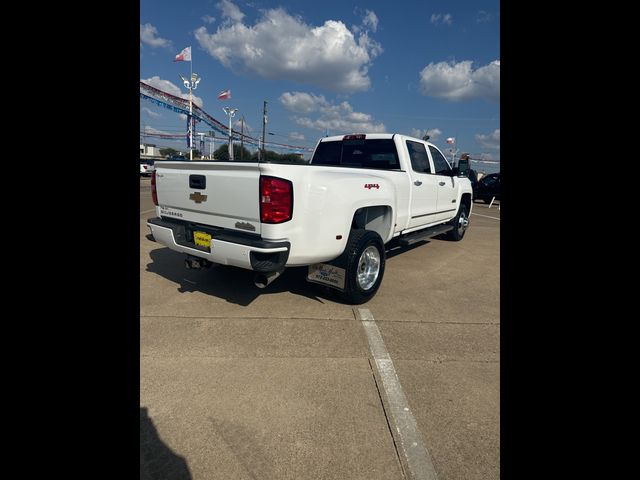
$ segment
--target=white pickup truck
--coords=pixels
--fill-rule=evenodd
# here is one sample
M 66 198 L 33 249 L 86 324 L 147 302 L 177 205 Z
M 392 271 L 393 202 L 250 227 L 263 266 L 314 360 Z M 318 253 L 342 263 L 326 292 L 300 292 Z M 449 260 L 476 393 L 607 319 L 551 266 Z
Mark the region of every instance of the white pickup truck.
M 152 234 L 147 237 L 187 256 L 185 263 L 188 268 L 208 267 L 213 263 L 235 266 L 257 272 L 253 283 L 264 289 L 288 267 L 308 266 L 307 280 L 340 290 L 344 299 L 353 304 L 361 304 L 373 297 L 381 284 L 385 268 L 385 246 L 391 242 L 406 245 L 425 238 L 442 234 L 455 241 L 463 239 L 472 207 L 472 188 L 462 166 L 452 168 L 438 148 L 429 142 L 399 134 L 355 134 L 321 138 L 309 164 L 248 163 L 212 161 L 184 162 L 158 161 L 152 179 L 152 195 L 158 217 L 147 219 Z

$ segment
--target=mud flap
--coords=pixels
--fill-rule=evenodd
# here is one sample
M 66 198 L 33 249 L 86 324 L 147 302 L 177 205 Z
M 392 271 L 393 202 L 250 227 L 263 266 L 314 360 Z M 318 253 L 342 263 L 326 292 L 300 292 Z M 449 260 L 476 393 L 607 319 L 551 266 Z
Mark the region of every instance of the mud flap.
M 313 264 L 308 266 L 307 282 L 316 283 L 334 288 L 340 291 L 344 291 L 346 274 L 346 270 L 331 264 L 320 263 L 318 264 Z

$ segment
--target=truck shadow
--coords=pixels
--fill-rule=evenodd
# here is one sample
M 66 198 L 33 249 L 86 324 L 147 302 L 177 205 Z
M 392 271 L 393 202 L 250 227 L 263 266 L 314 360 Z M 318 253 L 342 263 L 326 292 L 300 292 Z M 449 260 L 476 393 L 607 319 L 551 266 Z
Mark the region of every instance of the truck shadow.
M 147 263 L 147 271 L 157 274 L 178 285 L 178 291 L 182 293 L 198 291 L 202 293 L 224 299 L 229 302 L 243 306 L 247 306 L 260 296 L 277 293 L 288 292 L 308 298 L 321 303 L 328 301 L 341 304 L 347 304 L 334 289 L 306 281 L 307 267 L 291 267 L 286 269 L 284 273 L 264 289 L 260 289 L 254 285 L 255 272 L 239 268 L 220 265 L 215 265 L 208 269 L 190 270 L 184 266 L 185 255 L 173 251 L 168 248 L 158 248 L 150 252 L 151 263 Z M 386 260 L 429 243 L 428 239 L 419 241 L 409 247 L 402 247 L 395 245 L 388 245 L 386 251 Z
M 283 274 L 264 289 L 260 289 L 254 285 L 253 281 L 255 273 L 249 270 L 221 265 L 215 265 L 208 269 L 194 270 L 186 269 L 184 265 L 185 255 L 173 251 L 168 248 L 158 248 L 149 253 L 151 260 L 146 266 L 146 271 L 157 274 L 178 285 L 178 291 L 182 293 L 196 291 L 224 299 L 229 302 L 243 306 L 249 306 L 258 296 L 276 293 L 288 292 L 298 295 L 323 303 L 327 300 L 339 303 L 344 303 L 332 289 L 318 285 L 312 284 L 306 281 L 307 267 L 295 267 L 287 268 Z

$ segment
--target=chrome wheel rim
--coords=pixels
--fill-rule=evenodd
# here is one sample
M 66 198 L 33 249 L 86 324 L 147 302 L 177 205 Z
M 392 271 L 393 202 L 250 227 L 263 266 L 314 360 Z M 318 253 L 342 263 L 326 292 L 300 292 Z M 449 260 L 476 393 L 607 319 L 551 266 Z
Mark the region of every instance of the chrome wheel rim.
M 378 249 L 373 246 L 368 246 L 362 253 L 358 262 L 357 277 L 357 282 L 359 287 L 364 290 L 370 289 L 376 282 L 378 278 L 380 270 L 380 255 Z
M 467 215 L 465 211 L 461 211 L 458 222 L 458 231 L 460 234 L 464 232 L 468 226 L 469 225 L 469 221 Z

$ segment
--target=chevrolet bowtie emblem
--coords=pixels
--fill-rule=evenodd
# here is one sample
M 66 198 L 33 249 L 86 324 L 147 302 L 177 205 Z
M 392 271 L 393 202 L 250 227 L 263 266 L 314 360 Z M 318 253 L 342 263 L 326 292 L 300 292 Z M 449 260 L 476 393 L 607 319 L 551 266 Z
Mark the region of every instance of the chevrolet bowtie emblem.
M 190 195 L 189 198 L 197 203 L 201 203 L 207 200 L 207 195 L 203 195 L 199 192 L 195 192 Z

